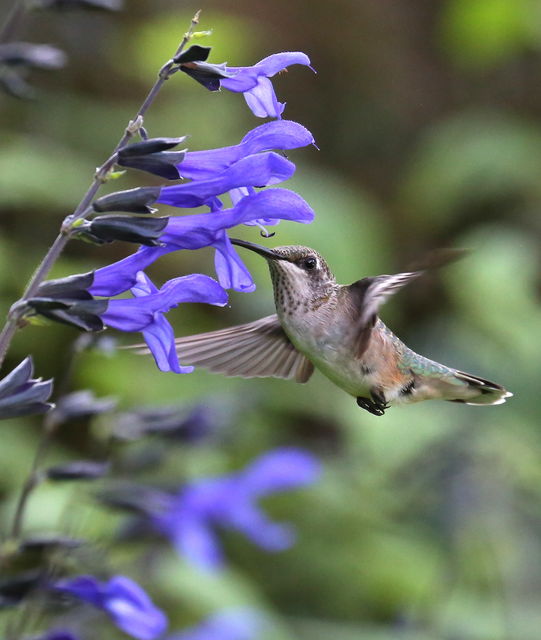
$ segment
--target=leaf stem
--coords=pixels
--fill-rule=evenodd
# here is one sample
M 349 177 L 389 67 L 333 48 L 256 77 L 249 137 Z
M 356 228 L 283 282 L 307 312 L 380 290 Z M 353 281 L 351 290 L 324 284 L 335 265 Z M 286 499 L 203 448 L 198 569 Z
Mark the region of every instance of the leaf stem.
M 116 162 L 118 150 L 126 144 L 135 134 L 143 124 L 143 117 L 156 98 L 163 85 L 168 78 L 175 64 L 174 60 L 183 50 L 191 38 L 195 28 L 199 22 L 200 10 L 193 17 L 189 28 L 179 45 L 173 57 L 163 65 L 158 74 L 156 81 L 139 108 L 134 117 L 129 123 L 111 155 L 107 159 L 96 171 L 94 178 L 87 191 L 69 219 L 73 221 L 84 218 L 88 213 L 90 204 L 105 180 L 108 173 Z M 62 229 L 32 276 L 20 300 L 25 301 L 32 297 L 49 272 L 70 239 L 66 229 Z M 0 368 L 19 325 L 18 318 L 13 314 L 9 314 L 5 325 L 0 333 Z

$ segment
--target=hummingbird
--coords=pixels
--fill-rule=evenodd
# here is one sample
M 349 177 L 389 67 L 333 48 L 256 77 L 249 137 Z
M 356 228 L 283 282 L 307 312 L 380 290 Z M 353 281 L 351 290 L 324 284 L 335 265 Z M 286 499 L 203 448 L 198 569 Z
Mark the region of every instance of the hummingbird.
M 435 398 L 478 406 L 502 404 L 512 394 L 501 385 L 438 363 L 416 353 L 405 345 L 377 316 L 381 305 L 401 288 L 424 273 L 425 269 L 395 274 L 363 278 L 349 285 L 338 284 L 327 263 L 317 251 L 303 246 L 282 246 L 271 249 L 239 239 L 231 239 L 232 243 L 250 250 L 266 259 L 272 280 L 276 313 L 245 324 L 206 333 L 176 339 L 177 353 L 182 364 L 197 365 L 227 376 L 254 377 L 276 377 L 306 383 L 316 368 L 336 385 L 356 399 L 358 406 L 376 416 L 382 416 L 390 406 L 412 403 Z

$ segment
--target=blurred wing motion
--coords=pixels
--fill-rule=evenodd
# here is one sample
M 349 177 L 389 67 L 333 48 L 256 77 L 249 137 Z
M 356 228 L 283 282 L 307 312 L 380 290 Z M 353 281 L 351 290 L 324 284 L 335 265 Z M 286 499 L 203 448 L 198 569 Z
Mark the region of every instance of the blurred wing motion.
M 423 271 L 415 271 L 395 274 L 364 278 L 350 285 L 350 291 L 355 289 L 359 298 L 360 308 L 359 325 L 364 325 L 371 321 L 373 317 L 377 314 L 382 304 L 392 295 L 402 288 L 412 280 L 422 275 Z
M 355 341 L 355 355 L 360 358 L 364 353 L 368 345 L 371 333 L 375 323 L 380 306 L 392 295 L 412 280 L 422 275 L 423 271 L 415 271 L 396 274 L 364 278 L 348 286 L 351 297 L 355 302 L 356 309 L 358 314 L 357 319 L 352 326 L 353 331 L 357 334 Z
M 432 271 L 448 265 L 462 258 L 468 254 L 468 250 L 460 249 L 445 248 L 435 250 L 429 253 L 420 261 L 416 263 L 410 271 L 389 275 L 382 275 L 374 277 L 367 277 L 353 283 L 348 288 L 357 302 L 359 310 L 359 326 L 361 327 L 372 322 L 382 305 L 391 296 L 413 280 L 421 276 L 427 271 Z
M 256 377 L 274 377 L 294 380 L 301 383 L 307 382 L 314 370 L 312 363 L 293 346 L 281 326 L 277 315 L 273 314 L 253 322 L 216 331 L 180 338 L 175 341 L 180 362 L 186 365 L 199 365 L 216 373 L 247 378 Z

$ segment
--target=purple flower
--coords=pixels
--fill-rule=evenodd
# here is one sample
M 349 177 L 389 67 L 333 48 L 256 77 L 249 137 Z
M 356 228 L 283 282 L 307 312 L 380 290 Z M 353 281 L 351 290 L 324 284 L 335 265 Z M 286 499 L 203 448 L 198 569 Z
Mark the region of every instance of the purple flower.
M 285 120 L 267 122 L 247 133 L 238 145 L 208 150 L 187 152 L 183 161 L 176 166 L 183 177 L 195 180 L 206 180 L 220 174 L 232 165 L 247 156 L 265 151 L 294 149 L 315 143 L 312 134 L 304 127 L 296 122 Z
M 55 406 L 47 401 L 52 392 L 52 380 L 44 381 L 40 378 L 32 378 L 34 367 L 32 357 L 28 356 L 14 369 L 0 381 L 0 419 L 4 419 L 34 414 L 45 413 Z
M 286 104 L 278 102 L 272 83 L 269 78 L 286 68 L 294 64 L 299 64 L 310 66 L 310 59 L 302 52 L 284 52 L 271 55 L 250 67 L 225 67 L 225 71 L 229 74 L 235 74 L 231 77 L 221 78 L 220 83 L 221 87 L 233 92 L 242 92 L 249 107 L 257 117 L 269 117 L 280 118 Z
M 227 295 L 220 285 L 208 276 L 197 274 L 175 278 L 167 282 L 158 290 L 148 277 L 140 270 L 136 275 L 136 283 L 130 290 L 135 297 L 131 299 L 114 299 L 109 301 L 105 312 L 99 316 L 107 326 L 124 331 L 141 331 L 159 369 L 163 371 L 172 371 L 176 373 L 190 373 L 194 367 L 184 367 L 180 365 L 175 347 L 175 337 L 172 327 L 163 314 L 179 304 L 186 302 L 198 302 L 222 306 L 227 303 Z
M 89 293 L 96 296 L 114 296 L 127 290 L 135 284 L 137 273 L 147 267 L 164 254 L 181 249 L 193 250 L 212 245 L 217 249 L 216 262 L 216 271 L 221 285 L 227 289 L 231 288 L 241 291 L 252 291 L 255 287 L 250 275 L 228 238 L 224 230 L 240 224 L 246 224 L 266 217 L 308 223 L 313 220 L 314 212 L 302 198 L 293 192 L 285 189 L 275 188 L 242 198 L 233 208 L 215 212 L 170 218 L 159 239 L 166 246 L 154 247 L 142 247 L 134 254 L 120 261 L 94 271 L 92 284 L 88 288 Z
M 107 583 L 100 582 L 92 576 L 86 575 L 56 582 L 55 588 L 91 604 L 107 613 L 118 627 L 126 633 L 139 640 L 152 640 L 163 634 L 167 627 L 167 619 L 164 613 L 156 607 L 143 589 L 129 578 L 122 576 L 114 576 Z
M 181 373 L 191 372 L 194 367 L 181 367 L 176 353 L 174 332 L 164 314 L 181 303 L 196 302 L 224 306 L 229 298 L 223 288 L 214 280 L 206 275 L 196 274 L 174 278 L 157 289 L 141 269 L 127 272 L 125 262 L 116 269 L 105 268 L 105 276 L 98 278 L 97 292 L 93 287 L 96 271 L 45 283 L 42 292 L 48 295 L 30 299 L 26 302 L 34 311 L 52 319 L 89 331 L 101 330 L 107 326 L 126 332 L 141 331 L 160 370 Z M 107 295 L 108 291 L 118 291 L 119 281 L 131 288 L 132 298 L 116 298 L 94 299 L 93 295 Z M 140 252 L 128 260 L 130 269 L 142 266 L 136 261 L 141 256 Z M 151 262 L 156 256 L 146 261 Z
M 272 522 L 259 507 L 257 500 L 270 494 L 306 485 L 315 481 L 319 473 L 319 464 L 313 456 L 301 450 L 284 448 L 272 451 L 260 457 L 242 471 L 224 476 L 199 480 L 187 486 L 176 495 L 169 496 L 168 506 L 154 516 L 153 523 L 156 528 L 170 538 L 178 552 L 200 567 L 210 569 L 219 567 L 222 562 L 222 554 L 215 528 L 219 527 L 236 530 L 243 534 L 255 544 L 268 551 L 280 551 L 288 548 L 293 544 L 295 537 L 293 528 L 289 525 Z
M 223 203 L 216 197 L 238 187 L 261 187 L 277 184 L 290 178 L 295 170 L 295 165 L 282 156 L 272 152 L 266 152 L 250 155 L 242 158 L 217 175 L 203 180 L 197 180 L 184 184 L 163 187 L 156 202 L 176 207 L 195 207 L 206 205 L 213 210 L 221 209 Z
M 253 640 L 257 635 L 264 625 L 262 617 L 252 610 L 246 609 L 232 609 L 221 611 L 208 617 L 205 621 L 198 625 L 184 631 L 168 636 L 167 640 Z

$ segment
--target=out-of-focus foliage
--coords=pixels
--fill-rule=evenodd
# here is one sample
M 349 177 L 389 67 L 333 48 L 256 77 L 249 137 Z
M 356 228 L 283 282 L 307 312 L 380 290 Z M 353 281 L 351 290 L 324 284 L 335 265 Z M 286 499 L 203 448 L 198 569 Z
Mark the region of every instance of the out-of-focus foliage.
M 298 68 L 274 79 L 279 99 L 287 101 L 287 117 L 305 124 L 321 147 L 290 152 L 298 170 L 292 185 L 317 211 L 312 226 L 280 224 L 270 246 L 292 243 L 311 245 L 327 257 L 340 282 L 401 269 L 433 248 L 452 245 L 473 250 L 463 261 L 409 286 L 383 310 L 383 318 L 412 348 L 430 357 L 503 384 L 516 394 L 504 406 L 483 408 L 436 402 L 391 409 L 381 419 L 369 415 L 317 373 L 306 386 L 275 380 L 229 380 L 200 371 L 186 376 L 159 373 L 151 361 L 124 351 L 111 356 L 95 350 L 79 356 L 73 387 L 118 397 L 121 407 L 203 402 L 232 418 L 221 439 L 194 447 L 171 446 L 149 477 L 172 487 L 186 478 L 226 473 L 273 446 L 298 445 L 314 450 L 324 461 L 326 472 L 314 489 L 268 500 L 271 515 L 298 524 L 299 543 L 284 554 L 268 555 L 232 534 L 224 538 L 231 567 L 217 575 L 199 572 L 163 548 L 154 558 L 142 558 L 143 546 L 126 542 L 116 547 L 115 569 L 143 579 L 152 597 L 171 613 L 171 628 L 182 629 L 226 606 L 253 606 L 269 616 L 268 640 L 402 640 L 538 638 L 541 537 L 540 328 L 541 134 L 541 2 L 534 0 L 345 1 L 299 0 L 207 0 L 200 28 L 214 28 L 212 61 L 247 66 L 275 51 L 305 50 L 318 73 Z M 23 36 L 56 43 L 69 54 L 69 68 L 35 79 L 41 94 L 36 102 L 22 103 L 3 97 L 0 106 L 0 280 L 2 309 L 7 311 L 58 228 L 111 148 L 163 62 L 171 54 L 197 6 L 165 0 L 126 0 L 126 11 L 112 16 L 68 14 L 32 17 Z M 173 77 L 144 122 L 152 136 L 189 136 L 190 150 L 234 144 L 257 123 L 239 95 L 209 93 L 186 77 Z M 90 501 L 87 489 L 58 484 L 40 487 L 29 504 L 28 531 L 62 530 L 107 545 L 123 520 Z M 230 309 L 183 308 L 170 315 L 179 336 L 249 321 L 272 312 L 271 287 L 265 265 L 257 256 L 245 257 L 259 286 L 255 294 L 232 293 Z M 0 488 L 3 500 L 0 522 L 10 521 L 15 493 L 27 471 L 36 443 L 38 419 L 3 422 Z M 11 369 L 29 352 L 41 377 L 56 376 L 75 332 L 57 325 L 21 331 L 10 354 Z M 84 422 L 61 428 L 48 464 L 90 457 L 106 445 L 106 430 L 98 417 L 89 428 Z M 73 243 L 55 268 L 53 277 L 86 271 L 128 254 L 131 248 L 120 244 L 99 249 Z M 190 272 L 213 273 L 211 250 L 168 255 L 151 269 L 156 282 Z M 106 187 L 109 191 L 139 186 L 135 171 Z M 253 227 L 238 232 L 247 240 L 261 241 Z M 132 444 L 134 459 L 146 447 Z

